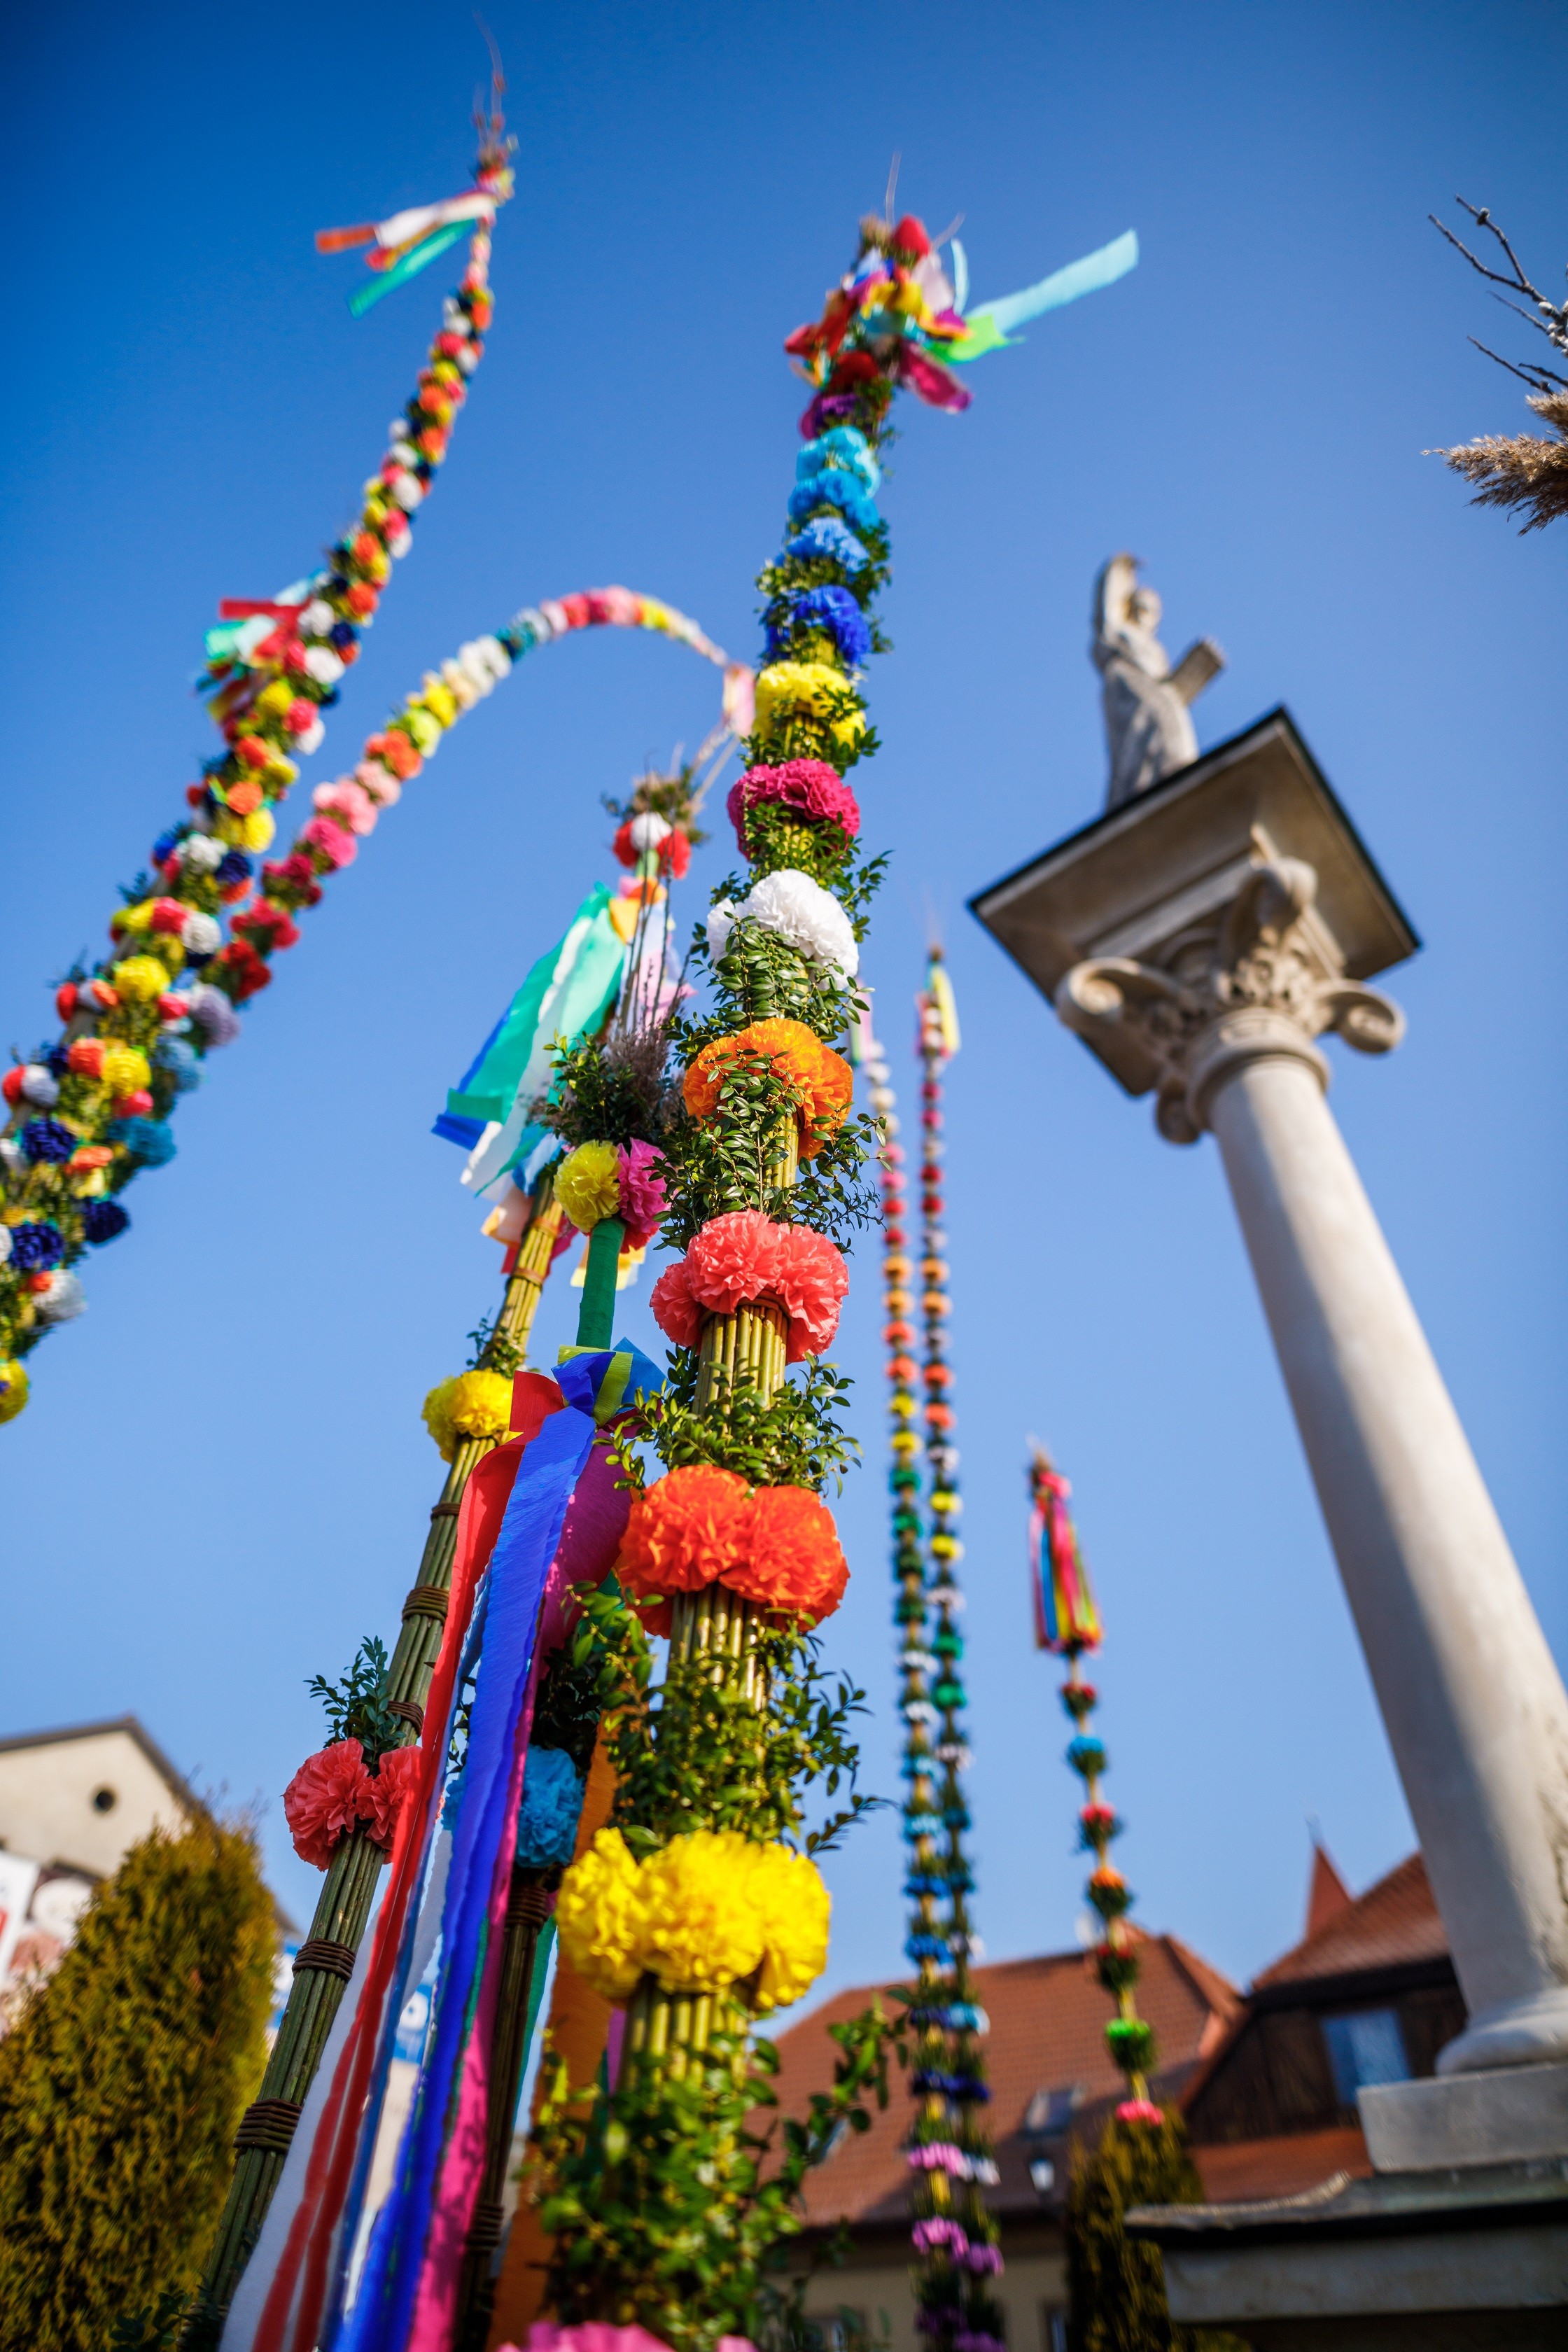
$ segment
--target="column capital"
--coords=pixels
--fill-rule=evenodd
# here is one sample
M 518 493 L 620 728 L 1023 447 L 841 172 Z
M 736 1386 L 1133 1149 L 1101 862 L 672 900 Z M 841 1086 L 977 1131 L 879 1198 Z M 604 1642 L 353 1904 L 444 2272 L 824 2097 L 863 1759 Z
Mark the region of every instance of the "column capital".
M 1249 858 L 1231 870 L 1232 889 L 1139 957 L 1103 955 L 1074 962 L 1058 982 L 1053 1001 L 1060 1019 L 1099 1050 L 1117 1030 L 1119 1044 L 1134 1045 L 1156 1094 L 1155 1117 L 1159 1132 L 1171 1143 L 1194 1143 L 1208 1124 L 1208 1108 L 1221 1086 L 1252 1062 L 1266 1058 L 1300 1061 L 1326 1090 L 1330 1067 L 1313 1040 L 1331 1030 L 1360 1052 L 1384 1053 L 1399 1044 L 1405 1030 L 1404 1013 L 1391 999 L 1346 975 L 1340 944 L 1317 908 L 1318 873 L 1306 860 L 1279 855 L 1260 827 L 1253 827 Z

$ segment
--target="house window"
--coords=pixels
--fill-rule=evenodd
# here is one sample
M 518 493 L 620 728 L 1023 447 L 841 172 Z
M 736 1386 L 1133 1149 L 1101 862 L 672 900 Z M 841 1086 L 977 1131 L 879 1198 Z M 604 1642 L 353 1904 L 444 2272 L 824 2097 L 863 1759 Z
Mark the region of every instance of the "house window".
M 1390 2007 L 1324 2016 L 1321 2021 L 1338 2097 L 1342 2107 L 1353 2107 L 1358 2088 L 1410 2080 L 1410 2069 L 1397 2013 Z
M 804 2341 L 806 2352 L 864 2352 L 870 2340 L 867 2313 L 862 2309 L 841 2306 L 836 2313 L 824 2315 L 808 2315 L 804 2321 Z
M 1065 2306 L 1050 2302 L 1040 2306 L 1041 2328 L 1041 2352 L 1068 2352 L 1068 2315 Z

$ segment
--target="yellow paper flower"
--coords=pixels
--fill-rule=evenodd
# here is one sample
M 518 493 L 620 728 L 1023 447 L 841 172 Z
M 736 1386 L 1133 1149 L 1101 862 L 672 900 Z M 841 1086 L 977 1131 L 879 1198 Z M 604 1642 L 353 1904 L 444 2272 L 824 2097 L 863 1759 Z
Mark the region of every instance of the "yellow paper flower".
M 760 2013 L 788 2005 L 803 1995 L 826 1969 L 831 1899 L 815 1863 L 782 1844 L 770 1844 L 753 1849 L 753 1892 L 763 1920 L 764 1950 L 755 2005 Z
M 766 736 L 776 718 L 795 712 L 814 716 L 825 716 L 832 699 L 844 692 L 852 683 L 844 673 L 823 662 L 779 662 L 763 669 L 757 677 L 755 688 L 756 732 Z M 836 743 L 847 750 L 865 734 L 865 715 L 857 709 L 833 720 L 831 731 Z
M 150 929 L 154 901 L 149 899 L 120 908 L 111 918 L 110 927 L 111 937 L 140 936 Z
M 289 710 L 294 698 L 294 690 L 290 684 L 280 678 L 276 679 L 265 688 L 257 698 L 255 707 L 257 711 L 270 717 L 281 717 Z
M 763 1955 L 763 1915 L 757 1897 L 756 1846 L 736 1832 L 697 1832 L 676 1839 L 643 1864 L 640 1888 L 644 1927 L 644 1964 L 671 1990 L 711 1993 L 724 1990 L 756 1969 Z
M 458 713 L 458 705 L 450 688 L 434 673 L 426 673 L 422 683 L 422 700 L 426 709 L 432 712 L 443 729 L 450 728 Z
M 574 1225 L 582 1233 L 590 1233 L 598 1223 L 619 1213 L 620 1198 L 616 1147 L 606 1142 L 592 1141 L 576 1148 L 563 1158 L 554 1174 L 554 1196 Z
M 554 1917 L 562 1952 L 568 1962 L 593 1990 L 610 2001 L 624 2001 L 631 1995 L 643 1971 L 643 1936 L 642 1876 L 618 1830 L 607 1827 L 597 1833 L 590 1849 L 567 1869 L 559 1890 Z
M 145 1055 L 137 1048 L 121 1044 L 110 1044 L 105 1046 L 102 1059 L 101 1078 L 112 1094 L 119 1096 L 147 1087 L 150 1080 L 150 1066 Z
M 23 1411 L 28 1400 L 29 1380 L 25 1367 L 18 1360 L 0 1360 L 0 1425 L 13 1419 Z
M 459 1437 L 505 1438 L 510 1428 L 512 1381 L 503 1376 L 488 1370 L 469 1370 L 439 1383 L 426 1395 L 421 1414 L 444 1460 L 451 1462 Z
M 158 957 L 149 954 L 138 954 L 117 963 L 113 968 L 112 983 L 122 996 L 132 1001 L 152 1002 L 168 988 L 169 970 Z
M 256 854 L 263 853 L 271 846 L 276 834 L 276 822 L 270 811 L 263 806 L 242 819 L 239 845 L 248 852 Z

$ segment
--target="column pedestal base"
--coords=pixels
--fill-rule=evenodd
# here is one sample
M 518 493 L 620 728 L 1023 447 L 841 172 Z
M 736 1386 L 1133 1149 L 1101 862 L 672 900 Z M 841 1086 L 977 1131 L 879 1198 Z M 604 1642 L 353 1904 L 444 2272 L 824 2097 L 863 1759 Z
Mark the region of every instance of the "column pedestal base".
M 1370 2158 L 1378 2173 L 1432 2171 L 1568 2157 L 1568 2063 L 1511 2067 L 1363 2088 L 1357 2096 Z

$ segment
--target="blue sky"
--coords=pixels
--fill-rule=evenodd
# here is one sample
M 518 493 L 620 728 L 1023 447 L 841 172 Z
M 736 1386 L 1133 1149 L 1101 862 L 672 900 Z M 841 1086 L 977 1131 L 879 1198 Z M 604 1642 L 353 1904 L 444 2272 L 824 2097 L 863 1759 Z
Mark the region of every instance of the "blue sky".
M 1103 791 L 1097 681 L 1085 656 L 1097 568 L 1127 546 L 1146 559 L 1175 647 L 1212 633 L 1230 667 L 1198 708 L 1202 741 L 1285 700 L 1426 941 L 1388 984 L 1410 1016 L 1405 1045 L 1382 1064 L 1332 1051 L 1334 1103 L 1459 1405 L 1552 1639 L 1568 1644 L 1553 1429 L 1561 1429 L 1563 1264 L 1562 565 L 1567 540 L 1471 510 L 1432 446 L 1524 424 L 1521 390 L 1465 341 L 1514 331 L 1425 215 L 1459 191 L 1492 207 L 1554 285 L 1563 257 L 1558 183 L 1565 48 L 1560 14 L 1537 5 L 1205 6 L 1114 11 L 847 1 L 812 18 L 689 5 L 676 16 L 588 4 L 568 13 L 493 0 L 510 76 L 518 201 L 502 215 L 495 331 L 449 460 L 309 781 L 343 767 L 430 662 L 539 596 L 613 580 L 692 612 L 735 652 L 754 653 L 753 573 L 775 544 L 801 403 L 778 348 L 844 263 L 901 151 L 900 198 L 936 227 L 962 209 L 976 295 L 1009 290 L 1135 226 L 1139 270 L 973 370 L 971 412 L 905 418 L 886 501 L 896 571 L 869 694 L 886 750 L 863 773 L 868 834 L 896 854 L 868 959 L 898 1076 L 929 921 L 945 936 L 965 1025 L 951 1083 L 952 1260 L 976 1758 L 978 1925 L 997 1956 L 1071 1942 L 1080 1869 L 1053 1671 L 1027 1644 L 1023 1444 L 1046 1435 L 1071 1478 L 1109 1631 L 1098 1679 L 1124 1860 L 1152 1925 L 1241 1978 L 1293 1941 L 1308 1874 L 1306 1821 L 1358 1886 L 1408 1850 L 1410 1831 L 1210 1142 L 1177 1151 L 1122 1096 L 975 926 L 963 901 L 1086 819 Z M 700 738 L 716 706 L 713 674 L 687 653 L 597 632 L 534 656 L 459 729 L 305 928 L 232 1050 L 178 1115 L 179 1158 L 129 1195 L 134 1228 L 86 1268 L 91 1310 L 35 1356 L 36 1402 L 0 1441 L 10 1659 L 0 1729 L 135 1710 L 184 1768 L 267 1806 L 268 1864 L 303 1916 L 316 1877 L 294 1860 L 277 1793 L 321 1730 L 303 1683 L 392 1634 L 440 1465 L 418 1403 L 498 1294 L 455 1154 L 428 1126 L 522 969 L 610 867 L 599 793 Z M 318 259 L 316 228 L 462 185 L 481 51 L 466 6 L 343 5 L 276 49 L 250 25 L 170 4 L 140 15 L 64 4 L 14 26 L 3 170 L 13 348 L 2 642 L 7 655 L 0 967 L 5 1043 L 31 1046 L 50 1019 L 47 991 L 168 823 L 212 737 L 187 685 L 219 596 L 268 594 L 311 564 L 378 455 L 409 387 L 445 274 L 440 268 L 355 325 L 355 261 Z M 894 1789 L 875 1251 L 863 1254 L 844 1320 L 870 1466 L 840 1507 L 856 1577 L 828 1650 L 865 1682 L 867 1783 Z M 898 1968 L 897 1843 L 889 1819 L 834 1865 L 836 1984 Z M 572 1294 L 552 1293 L 539 1325 L 541 1361 L 568 1334 Z M 725 869 L 723 845 L 704 852 L 687 903 Z

